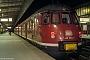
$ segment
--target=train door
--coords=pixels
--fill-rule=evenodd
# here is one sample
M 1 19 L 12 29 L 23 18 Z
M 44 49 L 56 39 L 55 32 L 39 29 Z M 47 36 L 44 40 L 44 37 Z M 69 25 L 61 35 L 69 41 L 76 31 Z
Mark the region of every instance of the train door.
M 38 20 L 36 17 L 34 20 L 34 36 L 37 37 L 37 31 L 38 33 L 37 29 L 39 25 Z
M 18 36 L 19 34 L 19 26 L 18 28 Z
M 30 21 L 28 21 L 27 24 L 27 38 L 29 38 L 29 33 L 30 35 L 29 31 L 30 33 Z
M 37 20 L 35 16 L 33 19 L 32 17 L 32 38 L 34 39 L 36 37 L 37 29 Z
M 22 36 L 26 37 L 25 36 L 25 24 L 23 24 L 22 29 Z
M 36 38 L 37 30 L 37 18 L 35 18 L 34 23 L 35 24 L 34 31 L 34 35 Z
M 27 23 L 25 23 L 25 36 L 27 39 Z
M 22 26 L 20 26 L 21 28 L 21 34 L 20 34 L 22 37 Z
M 19 26 L 19 35 L 21 35 L 21 26 Z

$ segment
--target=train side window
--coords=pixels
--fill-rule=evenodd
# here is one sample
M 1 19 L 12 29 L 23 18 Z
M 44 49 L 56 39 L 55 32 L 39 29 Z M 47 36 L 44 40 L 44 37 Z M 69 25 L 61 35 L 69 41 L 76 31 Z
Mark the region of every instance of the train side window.
M 72 20 L 74 24 L 79 24 L 79 21 L 77 20 L 79 20 L 77 15 L 74 13 L 72 13 Z
M 65 24 L 70 24 L 71 22 L 70 18 L 69 13 L 63 12 L 62 15 L 62 23 Z
M 53 14 L 52 12 L 52 22 L 50 23 L 55 24 L 59 24 L 60 22 L 60 14 L 58 12 L 54 12 Z
M 44 17 L 43 25 L 44 24 L 48 24 L 49 22 L 49 18 L 50 18 L 49 14 L 46 14 Z

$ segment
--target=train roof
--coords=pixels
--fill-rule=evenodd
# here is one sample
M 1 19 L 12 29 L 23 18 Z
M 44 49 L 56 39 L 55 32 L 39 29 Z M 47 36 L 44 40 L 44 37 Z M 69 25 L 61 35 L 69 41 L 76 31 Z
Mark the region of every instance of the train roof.
M 71 10 L 71 8 L 70 7 L 65 5 L 60 4 L 58 5 L 48 5 L 43 7 L 34 13 L 33 15 L 37 13 L 44 12 L 44 11 L 57 10 Z
M 51 10 L 70 10 L 72 9 L 68 6 L 59 4 L 60 5 L 49 5 L 45 6 L 42 8 L 38 10 L 38 12 Z
M 34 15 L 38 13 L 47 11 L 54 10 L 71 10 L 71 8 L 70 7 L 65 5 L 60 4 L 58 5 L 48 5 L 43 7 L 30 16 L 26 19 L 28 19 Z

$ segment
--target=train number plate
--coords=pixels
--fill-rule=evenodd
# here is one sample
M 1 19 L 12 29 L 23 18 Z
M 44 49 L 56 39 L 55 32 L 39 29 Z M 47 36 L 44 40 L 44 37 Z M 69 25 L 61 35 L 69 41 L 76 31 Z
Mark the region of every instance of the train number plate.
M 65 44 L 65 50 L 77 50 L 77 44 Z

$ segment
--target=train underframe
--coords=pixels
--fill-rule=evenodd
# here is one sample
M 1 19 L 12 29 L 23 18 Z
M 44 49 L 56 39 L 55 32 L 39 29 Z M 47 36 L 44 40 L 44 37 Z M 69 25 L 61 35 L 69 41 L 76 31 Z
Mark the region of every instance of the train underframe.
M 78 46 L 77 49 L 78 50 L 74 50 L 66 51 L 63 49 L 60 50 L 60 47 L 58 46 L 59 47 L 47 46 L 46 46 L 38 44 L 35 42 L 28 40 L 31 44 L 32 44 L 46 53 L 52 57 L 56 59 L 64 59 L 67 55 L 71 56 L 75 58 L 78 58 L 82 48 L 82 45 Z M 58 44 L 59 45 L 59 42 Z

